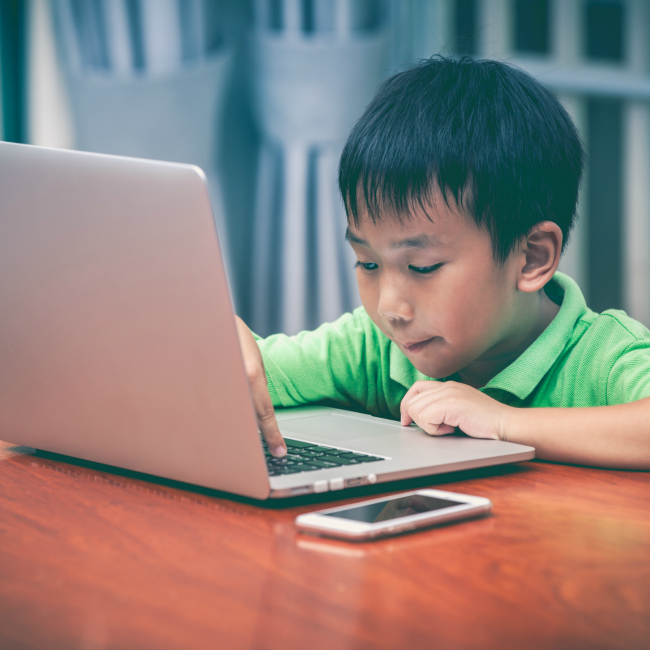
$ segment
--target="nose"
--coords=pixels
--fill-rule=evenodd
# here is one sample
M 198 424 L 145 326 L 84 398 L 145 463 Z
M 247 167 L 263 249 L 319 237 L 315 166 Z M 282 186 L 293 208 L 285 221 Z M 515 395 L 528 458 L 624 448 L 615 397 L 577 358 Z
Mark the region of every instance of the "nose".
M 379 315 L 389 320 L 401 320 L 410 321 L 414 316 L 414 310 L 408 295 L 401 283 L 388 278 L 381 282 L 378 305 L 378 311 Z

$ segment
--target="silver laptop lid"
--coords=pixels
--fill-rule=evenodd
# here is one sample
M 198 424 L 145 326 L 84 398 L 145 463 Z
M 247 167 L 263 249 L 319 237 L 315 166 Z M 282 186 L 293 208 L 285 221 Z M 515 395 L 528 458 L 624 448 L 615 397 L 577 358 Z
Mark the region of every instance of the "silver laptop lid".
M 204 176 L 200 169 L 192 166 L 0 143 L 0 439 L 33 447 L 258 498 L 269 496 L 269 482 L 234 324 L 233 313 Z

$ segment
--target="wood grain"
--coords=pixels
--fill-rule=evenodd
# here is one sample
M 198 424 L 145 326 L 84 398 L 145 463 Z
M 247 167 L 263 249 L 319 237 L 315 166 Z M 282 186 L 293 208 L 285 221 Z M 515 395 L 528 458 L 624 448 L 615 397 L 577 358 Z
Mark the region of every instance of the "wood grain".
M 297 534 L 293 521 L 297 514 L 315 508 L 316 499 L 263 505 L 210 492 L 62 459 L 0 443 L 0 648 L 249 648 L 254 649 L 355 648 L 650 648 L 650 483 L 648 473 L 599 470 L 537 462 L 452 475 L 389 486 L 402 489 L 428 485 L 491 498 L 494 516 L 378 542 L 351 544 Z

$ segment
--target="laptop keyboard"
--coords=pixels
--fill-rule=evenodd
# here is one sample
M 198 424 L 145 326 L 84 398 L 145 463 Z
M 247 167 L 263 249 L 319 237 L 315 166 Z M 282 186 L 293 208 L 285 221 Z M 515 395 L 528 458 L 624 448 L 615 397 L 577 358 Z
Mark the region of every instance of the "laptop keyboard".
M 262 439 L 269 475 L 276 476 L 356 464 L 374 462 L 384 460 L 383 458 L 357 452 L 304 442 L 285 438 L 288 454 L 282 458 L 277 458 L 271 455 L 265 441 Z

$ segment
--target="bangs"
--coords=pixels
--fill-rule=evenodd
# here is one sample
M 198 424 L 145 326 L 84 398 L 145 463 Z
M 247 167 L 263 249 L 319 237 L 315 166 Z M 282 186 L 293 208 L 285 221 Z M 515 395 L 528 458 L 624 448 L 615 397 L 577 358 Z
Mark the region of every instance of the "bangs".
M 386 219 L 404 222 L 421 210 L 428 216 L 426 208 L 442 198 L 448 207 L 458 209 L 490 232 L 495 260 L 503 261 L 537 223 L 547 220 L 556 222 L 563 231 L 565 245 L 574 220 L 584 157 L 582 144 L 570 117 L 556 99 L 527 73 L 497 61 L 479 61 L 466 57 L 457 60 L 436 56 L 388 79 L 352 130 L 342 153 L 339 168 L 339 187 L 349 222 L 358 227 L 361 214 L 367 214 L 374 224 Z
M 383 220 L 389 219 L 401 223 L 411 220 L 416 212 L 423 214 L 431 220 L 430 209 L 441 199 L 449 209 L 459 211 L 475 219 L 472 189 L 473 185 L 471 170 L 457 170 L 452 174 L 441 173 L 439 169 L 427 170 L 393 170 L 382 175 L 382 170 L 361 168 L 356 178 L 351 178 L 349 185 L 342 194 L 345 203 L 348 221 L 358 227 L 362 212 L 375 224 Z

